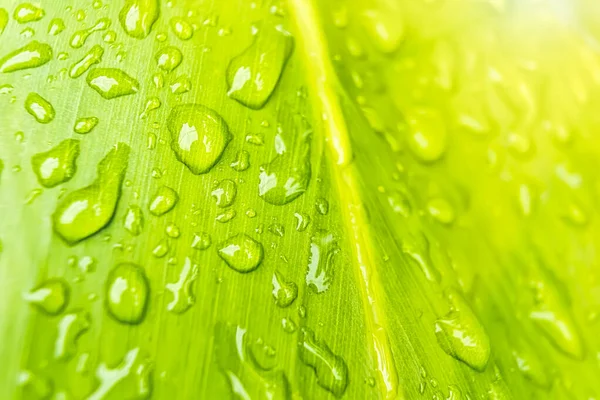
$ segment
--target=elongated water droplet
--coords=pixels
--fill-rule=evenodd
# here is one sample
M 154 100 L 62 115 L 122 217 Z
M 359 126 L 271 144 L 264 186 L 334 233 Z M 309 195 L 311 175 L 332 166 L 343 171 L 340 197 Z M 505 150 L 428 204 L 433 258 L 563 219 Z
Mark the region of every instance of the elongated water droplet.
M 127 167 L 130 149 L 125 143 L 119 143 L 110 151 L 98 165 L 97 170 L 97 179 L 90 185 L 70 193 L 62 199 L 52 216 L 54 230 L 67 244 L 72 245 L 98 232 L 108 224 L 114 215 L 121 192 L 121 187 Z
M 259 109 L 263 107 L 273 92 L 278 82 L 289 57 L 293 49 L 293 37 L 279 25 L 275 27 L 268 25 L 255 31 L 254 43 L 242 53 L 231 60 L 226 72 L 228 88 L 228 95 L 242 104 L 253 109 Z
M 132 324 L 140 324 L 144 318 L 149 295 L 149 287 L 147 278 L 142 268 L 132 263 L 123 263 L 118 265 L 110 271 L 106 284 L 106 298 L 105 303 L 107 310 L 112 317 L 121 323 Z
M 184 19 L 179 17 L 173 17 L 170 21 L 170 25 L 172 30 L 176 37 L 182 40 L 189 40 L 194 35 L 194 30 L 191 24 Z
M 84 57 L 74 64 L 73 64 L 69 70 L 69 76 L 72 78 L 76 78 L 88 71 L 91 66 L 100 62 L 104 53 L 104 49 L 98 45 L 94 45 L 84 56 Z
M 231 206 L 235 200 L 237 192 L 237 188 L 235 182 L 225 179 L 218 183 L 211 193 L 211 195 L 215 198 L 217 206 L 223 208 Z
M 453 290 L 447 294 L 450 305 L 450 312 L 443 317 L 437 320 L 435 324 L 435 331 L 438 342 L 440 346 L 446 353 L 463 362 L 472 368 L 478 371 L 482 371 L 486 368 L 490 354 L 490 344 L 488 336 L 483 327 L 469 306 L 460 293 Z
M 317 340 L 313 332 L 307 329 L 301 329 L 298 345 L 298 353 L 300 358 L 303 362 L 314 370 L 317 377 L 317 381 L 319 385 L 337 397 L 341 397 L 345 391 L 348 384 L 348 369 L 346 364 L 342 358 L 334 354 L 326 344 Z
M 59 18 L 55 18 L 50 21 L 48 28 L 48 34 L 52 36 L 55 36 L 63 32 L 66 27 L 64 21 Z
M 170 72 L 177 68 L 181 63 L 183 59 L 183 55 L 179 49 L 173 46 L 169 46 L 162 49 L 156 54 L 155 59 L 159 68 L 167 72 Z
M 89 72 L 86 78 L 88 85 L 101 95 L 104 99 L 112 99 L 123 96 L 137 93 L 139 89 L 139 82 L 134 78 L 130 76 L 120 69 L 110 68 L 95 68 Z
M 79 48 L 83 46 L 91 34 L 98 31 L 103 31 L 109 28 L 111 24 L 110 18 L 101 18 L 91 27 L 87 29 L 81 30 L 74 33 L 71 38 L 70 43 L 71 47 L 75 48 Z
M 252 342 L 246 330 L 238 326 L 233 326 L 222 323 L 217 323 L 214 334 L 216 359 L 230 386 L 232 392 L 242 399 L 256 399 L 265 400 L 274 399 L 291 400 L 290 385 L 284 372 L 280 369 L 269 368 L 269 363 L 265 369 L 262 363 L 264 357 L 257 358 L 252 350 Z M 264 343 L 259 344 L 264 347 Z
M 159 17 L 160 11 L 160 4 L 159 0 L 126 0 L 124 5 L 119 14 L 119 19 L 122 26 L 126 33 L 133 38 L 142 39 L 148 36 L 151 31 L 153 25 Z
M 408 145 L 415 157 L 422 162 L 427 163 L 431 163 L 437 161 L 445 154 L 447 145 L 447 132 L 445 124 L 441 116 L 434 109 L 415 109 L 407 112 L 406 117 L 409 126 Z
M 99 122 L 99 118 L 91 116 L 93 117 L 84 117 L 77 119 L 73 128 L 75 133 L 82 134 L 86 134 L 92 131 L 96 126 Z
M 402 245 L 402 251 L 407 256 L 410 263 L 418 267 L 429 281 L 435 282 L 439 282 L 441 278 L 441 275 L 439 271 L 435 266 L 431 258 L 430 249 L 430 243 L 425 234 L 421 233 L 404 241 Z
M 158 188 L 149 205 L 149 212 L 156 216 L 160 216 L 170 211 L 177 203 L 179 199 L 177 192 L 173 189 L 166 186 L 162 186 Z
M 14 11 L 13 18 L 20 24 L 38 21 L 45 16 L 45 12 L 40 6 L 29 3 L 23 3 L 16 6 Z
M 211 238 L 209 233 L 203 232 L 197 232 L 196 234 L 195 232 L 192 242 L 191 247 L 197 250 L 205 250 L 209 248 L 212 242 Z
M 134 236 L 138 236 L 143 231 L 144 223 L 144 219 L 143 212 L 140 207 L 135 205 L 131 205 L 128 209 L 125 215 L 124 222 L 124 227 L 128 232 Z
M 33 41 L 19 49 L 12 52 L 0 59 L 0 72 L 12 72 L 20 70 L 38 67 L 47 63 L 52 59 L 52 48 L 47 44 L 36 41 Z
M 54 109 L 50 102 L 49 102 L 37 93 L 31 92 L 27 97 L 25 101 L 25 107 L 26 111 L 36 119 L 39 123 L 46 124 L 52 121 L 56 114 Z
M 165 257 L 168 252 L 169 252 L 170 248 L 169 243 L 166 239 L 162 239 L 154 248 L 152 253 L 154 257 L 159 258 Z
M 203 174 L 207 172 L 217 163 L 229 142 L 231 138 L 227 125 L 218 113 L 211 109 L 198 104 L 187 104 L 174 107 L 167 120 L 167 127 L 171 134 L 171 146 L 177 158 L 195 174 Z
M 66 139 L 55 147 L 46 152 L 36 154 L 32 158 L 32 168 L 40 184 L 45 187 L 51 188 L 68 181 L 73 177 L 76 171 L 76 161 L 80 152 L 80 141 L 72 139 Z
M 40 310 L 50 315 L 58 315 L 65 309 L 69 301 L 70 293 L 70 289 L 67 283 L 63 279 L 57 278 L 53 278 L 45 281 L 29 292 L 24 294 L 24 299 L 35 306 Z
M 276 304 L 280 307 L 284 308 L 290 306 L 294 301 L 297 297 L 298 293 L 298 287 L 294 282 L 290 282 L 286 281 L 282 274 L 276 270 L 272 278 L 273 291 L 272 292 Z
M 175 282 L 166 284 L 166 289 L 172 293 L 172 300 L 167 305 L 167 310 L 177 314 L 181 314 L 188 310 L 195 302 L 194 286 L 199 272 L 197 265 L 192 263 L 190 258 L 186 257 L 184 264 L 180 272 L 178 280 Z
M 7 25 L 9 20 L 9 15 L 5 8 L 0 8 L 0 35 L 3 33 Z
M 79 310 L 64 315 L 58 323 L 58 334 L 54 346 L 54 359 L 67 360 L 72 358 L 77 352 L 77 341 L 81 335 L 88 331 L 91 325 L 91 318 L 89 313 L 83 310 Z
M 218 255 L 226 262 L 228 266 L 237 271 L 243 273 L 251 272 L 259 266 L 263 259 L 264 252 L 262 244 L 256 241 L 245 234 L 241 233 L 231 237 L 219 245 L 218 251 Z
M 316 292 L 321 293 L 325 291 L 330 287 L 334 272 L 334 258 L 340 249 L 336 239 L 332 234 L 319 229 L 311 239 L 310 252 L 306 277 L 306 284 Z
M 284 205 L 294 200 L 304 193 L 307 189 L 310 181 L 311 173 L 310 156 L 311 148 L 310 144 L 312 131 L 308 126 L 303 118 L 295 118 L 294 123 L 293 148 L 278 155 L 267 165 L 260 168 L 259 183 L 259 196 L 268 203 L 276 205 Z

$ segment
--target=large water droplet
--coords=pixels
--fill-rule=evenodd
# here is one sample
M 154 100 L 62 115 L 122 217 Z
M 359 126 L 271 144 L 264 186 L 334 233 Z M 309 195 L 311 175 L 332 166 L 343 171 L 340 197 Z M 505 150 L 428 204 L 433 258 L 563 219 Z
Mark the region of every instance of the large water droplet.
M 72 78 L 76 78 L 88 71 L 91 66 L 100 62 L 104 53 L 104 49 L 98 45 L 94 45 L 79 61 L 72 65 L 69 71 L 69 76 Z
M 259 196 L 268 203 L 276 205 L 283 205 L 292 201 L 304 193 L 307 189 L 310 181 L 311 173 L 310 157 L 311 149 L 310 143 L 312 131 L 308 126 L 303 118 L 298 117 L 294 121 L 294 135 L 292 139 L 294 144 L 291 149 L 283 151 L 274 158 L 268 165 L 261 167 L 259 178 Z
M 276 304 L 280 307 L 284 308 L 290 306 L 294 302 L 297 297 L 298 293 L 298 289 L 297 285 L 293 282 L 289 282 L 285 280 L 284 276 L 279 272 L 275 271 L 272 278 L 273 291 L 272 292 Z
M 250 108 L 259 109 L 263 107 L 273 92 L 279 80 L 285 65 L 293 49 L 293 37 L 280 26 L 275 27 L 267 25 L 255 31 L 254 43 L 242 53 L 232 59 L 227 69 L 228 95 L 242 104 Z
M 318 293 L 322 293 L 330 287 L 334 272 L 334 258 L 340 249 L 336 239 L 332 234 L 319 229 L 311 239 L 310 252 L 308 263 L 308 268 L 306 276 L 306 284 Z
M 45 64 L 51 60 L 53 55 L 52 48 L 47 44 L 36 41 L 33 41 L 28 44 L 8 54 L 1 59 L 0 60 L 0 72 L 12 72 L 31 68 L 35 68 Z
M 86 78 L 88 85 L 101 95 L 104 99 L 112 99 L 123 96 L 137 93 L 139 89 L 139 82 L 134 78 L 130 76 L 120 69 L 112 68 L 95 68 L 89 72 Z
M 119 143 L 110 151 L 98 165 L 97 170 L 97 179 L 90 185 L 70 193 L 61 200 L 52 216 L 54 231 L 71 246 L 96 233 L 107 225 L 113 217 L 121 192 L 121 187 L 127 167 L 130 149 L 125 143 Z
M 160 216 L 168 212 L 173 209 L 177 203 L 179 199 L 177 192 L 173 189 L 166 186 L 162 186 L 158 188 L 149 205 L 149 212 L 156 216 Z
M 319 385 L 333 394 L 337 397 L 342 396 L 348 384 L 348 369 L 344 360 L 340 357 L 334 354 L 326 344 L 317 340 L 313 332 L 307 329 L 301 329 L 298 345 L 298 352 L 300 359 L 314 370 L 317 377 L 317 381 Z
M 428 163 L 434 162 L 440 159 L 445 153 L 447 145 L 447 132 L 445 124 L 438 112 L 432 109 L 414 109 L 406 113 L 406 118 L 409 126 L 408 139 L 408 146 L 417 159 L 423 162 Z
M 149 294 L 149 285 L 145 274 L 142 268 L 132 263 L 123 263 L 118 265 L 110 271 L 106 284 L 106 296 L 105 301 L 106 307 L 110 315 L 119 322 L 129 324 L 137 324 L 141 323 L 145 315 Z
M 57 278 L 52 279 L 48 279 L 29 292 L 23 295 L 24 299 L 34 305 L 42 311 L 50 315 L 58 315 L 63 311 L 69 302 L 70 292 L 68 284 L 64 280 Z
M 17 22 L 22 24 L 41 20 L 45 16 L 45 12 L 40 6 L 29 3 L 23 3 L 16 6 L 14 12 L 13 17 Z
M 195 174 L 202 174 L 207 172 L 217 163 L 229 142 L 231 138 L 227 125 L 218 113 L 211 109 L 197 104 L 187 104 L 174 107 L 167 120 L 167 127 L 171 134 L 171 146 L 177 158 Z
M 72 358 L 77 352 L 77 341 L 81 335 L 88 331 L 91 325 L 91 318 L 89 313 L 80 309 L 79 311 L 70 312 L 62 317 L 58 323 L 58 334 L 54 346 L 54 359 L 67 360 Z
M 215 198 L 217 206 L 222 208 L 231 206 L 235 200 L 237 192 L 237 188 L 235 183 L 231 180 L 225 179 L 218 183 L 211 193 L 211 195 Z
M 119 19 L 122 26 L 126 33 L 133 38 L 142 39 L 149 35 L 153 25 L 159 17 L 160 11 L 160 4 L 159 0 L 126 0 L 124 5 L 119 14 Z
M 231 237 L 219 245 L 218 254 L 227 264 L 231 268 L 239 272 L 244 273 L 250 272 L 256 269 L 262 261 L 264 253 L 262 244 L 256 241 L 245 234 L 241 233 Z
M 46 152 L 38 153 L 32 157 L 32 168 L 40 184 L 44 187 L 51 188 L 68 181 L 73 177 L 76 171 L 76 161 L 80 152 L 80 141 L 72 139 L 66 139 L 55 147 Z
M 172 293 L 172 300 L 167 305 L 167 310 L 177 314 L 181 314 L 188 310 L 191 306 L 195 304 L 194 284 L 198 276 L 198 266 L 192 263 L 190 258 L 186 257 L 184 264 L 180 272 L 179 279 L 175 282 L 166 284 L 166 289 Z
M 453 290 L 447 294 L 450 305 L 450 312 L 443 317 L 437 320 L 435 324 L 435 331 L 438 342 L 440 346 L 446 353 L 463 362 L 472 368 L 478 371 L 482 371 L 486 368 L 490 353 L 490 344 L 488 336 L 483 327 L 461 294 Z

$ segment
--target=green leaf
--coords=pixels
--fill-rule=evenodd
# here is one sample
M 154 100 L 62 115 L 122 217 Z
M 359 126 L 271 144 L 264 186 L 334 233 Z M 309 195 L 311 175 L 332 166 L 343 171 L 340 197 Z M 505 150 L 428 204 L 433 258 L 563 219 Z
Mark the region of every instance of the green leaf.
M 591 0 L 554 1 L 314 0 L 199 1 L 125 0 L 82 2 L 64 0 L 31 4 L 7 0 L 0 7 L 0 292 L 0 399 L 214 399 L 419 399 L 590 399 L 600 397 L 598 230 L 598 107 L 599 67 L 597 5 Z

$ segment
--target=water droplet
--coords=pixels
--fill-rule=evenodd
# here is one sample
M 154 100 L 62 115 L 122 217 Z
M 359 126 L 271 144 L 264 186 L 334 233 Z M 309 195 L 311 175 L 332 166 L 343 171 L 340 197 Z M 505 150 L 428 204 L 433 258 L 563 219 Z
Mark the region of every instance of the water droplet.
M 174 94 L 182 94 L 187 93 L 190 89 L 191 91 L 191 86 L 192 86 L 190 78 L 186 75 L 181 75 L 172 81 L 172 82 L 170 86 L 171 92 Z
M 159 17 L 160 11 L 160 2 L 157 0 L 126 0 L 124 5 L 119 14 L 119 19 L 123 28 L 128 35 L 134 38 L 142 39 L 148 36 L 151 31 L 153 25 Z
M 274 348 L 267 344 L 266 345 L 260 337 L 247 345 L 248 350 L 249 350 L 248 354 L 250 357 L 252 362 L 254 362 L 256 366 L 265 371 L 269 371 L 276 367 L 277 362 L 276 357 L 276 352 Z
M 181 63 L 183 59 L 183 56 L 181 52 L 178 48 L 171 46 L 163 48 L 157 53 L 155 57 L 158 67 L 166 72 L 170 72 L 177 68 Z
M 296 212 L 294 215 L 295 216 L 297 221 L 296 225 L 296 229 L 298 232 L 302 232 L 306 230 L 309 225 L 311 221 L 311 219 L 309 214 Z
M 77 340 L 91 327 L 91 318 L 89 313 L 85 311 L 79 310 L 64 315 L 58 323 L 58 334 L 54 346 L 54 358 L 61 360 L 70 360 L 77 352 Z
M 45 12 L 40 6 L 29 3 L 23 3 L 16 6 L 14 12 L 13 17 L 17 22 L 22 24 L 41 20 L 45 16 Z
M 65 309 L 69 301 L 70 291 L 68 284 L 63 280 L 59 278 L 55 278 L 53 279 L 48 279 L 29 292 L 23 295 L 24 299 L 35 306 L 40 310 L 50 315 L 58 315 Z
M 31 92 L 27 97 L 25 101 L 25 107 L 26 111 L 36 119 L 39 123 L 46 124 L 52 121 L 56 114 L 54 109 L 52 105 L 45 99 L 37 93 Z
M 222 223 L 226 223 L 232 220 L 236 215 L 236 211 L 232 209 L 227 209 L 229 210 L 226 210 L 215 218 L 216 221 Z
M 434 198 L 429 200 L 427 204 L 427 209 L 432 218 L 445 225 L 449 225 L 453 223 L 455 219 L 455 213 L 453 208 L 451 204 L 446 200 L 442 198 Z
M 297 325 L 294 321 L 289 318 L 283 318 L 281 321 L 282 327 L 285 333 L 294 333 L 297 329 Z
M 169 252 L 170 248 L 168 241 L 166 239 L 162 239 L 156 246 L 153 250 L 152 254 L 157 258 L 161 258 L 165 257 L 168 252 Z
M 546 370 L 546 368 L 543 362 L 532 348 L 522 340 L 518 340 L 512 351 L 512 355 L 517 365 L 518 370 L 522 373 L 524 377 L 543 389 L 548 389 L 551 383 L 551 379 Z
M 290 282 L 286 281 L 282 274 L 276 270 L 272 278 L 273 291 L 272 292 L 276 304 L 280 307 L 284 308 L 290 306 L 294 302 L 297 297 L 298 293 L 298 287 L 294 282 Z
M 192 264 L 191 258 L 186 257 L 184 264 L 179 275 L 179 279 L 175 282 L 166 284 L 166 289 L 172 293 L 173 299 L 167 304 L 167 310 L 177 314 L 181 314 L 188 310 L 191 306 L 195 304 L 194 285 L 199 273 L 197 264 Z
M 438 319 L 435 324 L 435 332 L 439 345 L 446 353 L 474 369 L 478 371 L 482 371 L 486 368 L 490 354 L 490 344 L 488 336 L 483 327 L 461 294 L 453 290 L 447 293 L 448 299 L 450 303 L 450 312 L 443 317 Z
M 53 53 L 51 47 L 47 44 L 38 42 L 34 40 L 28 44 L 8 54 L 1 59 L 0 60 L 0 72 L 4 72 L 4 73 L 17 71 L 25 69 L 36 68 L 49 62 L 52 58 Z
M 143 119 L 147 118 L 149 112 L 150 112 L 157 109 L 161 107 L 161 102 L 159 98 L 157 97 L 150 97 L 146 102 L 143 112 L 140 114 L 140 118 Z
M 262 244 L 256 241 L 245 234 L 241 233 L 230 237 L 219 245 L 218 254 L 227 264 L 230 267 L 236 271 L 243 273 L 251 272 L 259 266 L 263 259 L 264 252 Z
M 70 43 L 71 47 L 75 48 L 79 48 L 83 46 L 91 34 L 98 31 L 103 31 L 109 28 L 111 24 L 110 18 L 101 18 L 91 27 L 87 29 L 77 31 L 71 36 Z
M 235 183 L 231 180 L 225 179 L 218 183 L 214 189 L 210 194 L 215 198 L 217 206 L 222 208 L 231 206 L 234 203 L 237 192 L 237 188 Z
M 205 250 L 209 248 L 212 242 L 209 234 L 205 232 L 196 232 L 198 233 L 194 233 L 194 238 L 193 236 L 191 247 L 197 250 Z
M 277 155 L 269 164 L 260 168 L 259 183 L 259 196 L 268 203 L 275 205 L 283 205 L 288 203 L 299 197 L 307 190 L 311 177 L 310 154 L 311 150 L 310 143 L 312 132 L 304 119 L 299 117 L 294 119 L 294 136 L 295 140 L 294 147 L 290 150 Z
M 442 117 L 433 109 L 415 109 L 407 112 L 406 117 L 409 126 L 408 139 L 408 146 L 416 158 L 425 163 L 431 163 L 440 159 L 445 153 L 447 145 L 447 131 Z
M 408 261 L 420 269 L 428 280 L 434 282 L 439 282 L 441 278 L 441 274 L 440 273 L 433 263 L 430 253 L 430 245 L 429 241 L 424 233 L 420 233 L 404 241 L 402 245 L 402 250 L 405 255 L 408 256 Z
M 280 26 L 264 26 L 254 32 L 255 36 L 253 44 L 239 55 L 232 59 L 227 69 L 228 96 L 248 107 L 254 109 L 259 109 L 263 107 L 273 92 L 278 82 L 289 57 L 293 49 L 293 37 Z
M 319 229 L 311 239 L 310 252 L 308 263 L 308 268 L 306 276 L 306 284 L 316 292 L 321 293 L 325 291 L 330 287 L 334 272 L 334 260 L 335 256 L 340 250 L 336 239 L 332 234 Z
M 90 185 L 70 193 L 61 200 L 52 216 L 54 230 L 67 244 L 72 245 L 98 232 L 108 224 L 114 215 L 121 191 L 121 187 L 127 167 L 130 149 L 125 143 L 119 143 L 98 163 L 96 180 Z
M 317 340 L 313 332 L 307 329 L 301 329 L 298 345 L 298 352 L 300 359 L 314 370 L 317 377 L 318 384 L 326 390 L 338 397 L 342 396 L 348 384 L 348 369 L 346 364 L 342 358 L 334 354 L 326 344 Z
M 77 267 L 81 273 L 89 273 L 95 271 L 96 267 L 96 260 L 93 258 L 89 256 L 85 256 L 81 258 L 80 258 L 77 264 Z
M 406 218 L 412 214 L 412 207 L 409 200 L 407 195 L 400 191 L 395 191 L 388 196 L 388 202 L 393 211 L 398 214 Z
M 173 17 L 170 21 L 170 25 L 172 30 L 176 37 L 182 40 L 189 40 L 193 35 L 194 31 L 192 25 L 182 18 L 178 17 Z
M 235 161 L 233 161 L 230 165 L 234 170 L 239 172 L 244 171 L 248 169 L 250 165 L 249 158 L 250 156 L 248 152 L 244 150 L 242 150 L 237 153 Z
M 227 125 L 220 115 L 210 108 L 197 104 L 187 104 L 174 107 L 167 120 L 167 127 L 171 134 L 171 146 L 177 158 L 195 174 L 203 174 L 207 172 L 217 163 L 229 142 L 231 138 Z
M 272 224 L 270 224 L 268 228 L 269 232 L 276 236 L 281 237 L 283 237 L 285 234 L 285 228 L 282 224 L 274 223 Z
M 50 21 L 48 28 L 48 34 L 52 36 L 56 36 L 64 31 L 66 27 L 64 21 L 59 18 L 55 18 Z
M 149 294 L 149 286 L 147 278 L 142 268 L 132 263 L 121 263 L 110 271 L 106 283 L 106 292 L 105 303 L 108 313 L 116 320 L 122 323 L 129 324 L 137 324 L 141 323 L 145 315 Z
M 264 135 L 261 133 L 251 133 L 246 135 L 245 139 L 247 143 L 252 144 L 256 146 L 260 146 L 264 145 Z
M 389 10 L 385 10 L 365 10 L 363 14 L 364 18 L 363 20 L 365 29 L 367 33 L 377 48 L 382 52 L 387 54 L 395 52 L 400 45 L 404 37 L 404 23 L 400 17 L 403 14 Z
M 161 186 L 154 195 L 152 200 L 149 206 L 149 210 L 152 214 L 156 216 L 160 216 L 170 211 L 177 203 L 179 199 L 177 192 L 173 189 L 169 187 L 165 186 Z
M 143 231 L 144 223 L 144 217 L 143 212 L 140 207 L 135 205 L 131 205 L 128 209 L 125 215 L 124 222 L 124 227 L 128 232 L 134 236 L 138 236 Z
M 115 31 L 109 30 L 103 36 L 102 40 L 106 43 L 110 44 L 115 43 L 116 39 L 117 39 L 117 35 Z
M 178 238 L 180 235 L 180 229 L 174 223 L 170 223 L 166 228 L 165 231 L 168 237 L 169 236 L 171 238 Z
M 25 38 L 30 38 L 34 36 L 35 35 L 35 31 L 33 28 L 29 27 L 27 27 L 20 32 L 20 35 Z
M 80 141 L 72 139 L 66 139 L 55 147 L 46 152 L 38 153 L 32 157 L 32 169 L 36 176 L 39 183 L 44 187 L 51 188 L 68 181 L 73 177 L 76 171 L 76 161 L 80 153 Z
M 290 385 L 283 370 L 270 367 L 274 361 L 268 360 L 267 371 L 260 362 L 266 357 L 254 357 L 258 353 L 252 351 L 253 347 L 246 330 L 238 326 L 234 327 L 223 323 L 218 323 L 214 332 L 216 359 L 229 384 L 233 393 L 237 394 L 239 398 L 248 399 L 276 399 L 289 400 L 291 396 Z M 262 343 L 258 346 L 265 347 Z
M 9 21 L 9 15 L 5 8 L 0 8 L 0 35 L 3 33 Z
M 99 122 L 99 118 L 91 116 L 93 117 L 84 117 L 77 119 L 73 128 L 75 133 L 82 134 L 86 134 L 92 131 L 96 126 Z
M 88 73 L 86 80 L 89 86 L 106 99 L 112 99 L 123 96 L 137 93 L 139 89 L 139 82 L 134 78 L 130 76 L 120 69 L 110 68 L 95 68 Z
M 329 205 L 328 201 L 324 198 L 317 198 L 315 202 L 315 207 L 318 213 L 322 215 L 327 215 L 329 210 Z
M 52 381 L 47 378 L 38 375 L 30 371 L 24 370 L 26 371 L 20 371 L 17 377 L 17 384 L 20 390 L 21 399 L 42 400 L 46 400 L 51 398 L 54 390 L 53 388 Z
M 98 45 L 94 45 L 84 56 L 84 57 L 74 64 L 73 64 L 69 70 L 69 76 L 72 78 L 76 78 L 88 71 L 91 66 L 100 62 L 104 53 L 104 49 Z

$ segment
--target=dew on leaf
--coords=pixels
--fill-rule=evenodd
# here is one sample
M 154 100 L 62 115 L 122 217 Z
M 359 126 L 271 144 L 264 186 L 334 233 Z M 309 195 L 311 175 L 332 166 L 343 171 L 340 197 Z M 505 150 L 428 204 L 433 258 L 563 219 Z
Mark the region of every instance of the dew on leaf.
M 70 289 L 67 283 L 63 279 L 57 278 L 53 278 L 43 282 L 30 291 L 24 294 L 23 298 L 40 310 L 49 315 L 58 315 L 65 309 L 69 301 L 70 293 Z
M 329 210 L 329 203 L 325 198 L 319 197 L 321 198 L 317 198 L 315 203 L 315 207 L 318 213 L 322 215 L 327 215 Z
M 310 252 L 306 277 L 306 284 L 317 293 L 321 293 L 325 291 L 330 287 L 334 272 L 335 263 L 334 262 L 335 256 L 340 250 L 338 243 L 333 234 L 323 230 L 318 230 L 312 238 L 311 236 Z
M 173 46 L 169 46 L 163 48 L 156 54 L 155 59 L 159 68 L 167 72 L 170 72 L 177 68 L 181 63 L 183 59 L 183 55 L 179 49 Z
M 76 311 L 70 312 L 61 317 L 58 323 L 58 332 L 56 340 L 54 344 L 54 350 L 53 354 L 55 359 L 64 360 L 70 360 L 77 352 L 77 340 L 91 327 L 91 315 L 86 311 L 78 310 Z
M 162 186 L 157 189 L 149 205 L 149 212 L 156 216 L 160 216 L 165 214 L 173 209 L 177 203 L 179 199 L 177 192 L 173 189 L 167 186 Z
M 50 21 L 48 28 L 48 34 L 52 36 L 56 36 L 64 31 L 66 27 L 64 21 L 59 18 L 55 18 Z
M 431 217 L 440 223 L 445 225 L 449 225 L 453 223 L 455 219 L 455 214 L 454 210 L 452 206 L 448 201 L 443 198 L 433 198 L 428 201 L 427 205 L 427 209 Z
M 106 284 L 105 305 L 108 312 L 115 320 L 125 324 L 138 324 L 143 321 L 146 311 L 149 295 L 149 287 L 148 280 L 144 271 L 140 266 L 132 263 L 120 263 L 109 272 Z
M 171 134 L 171 147 L 179 161 L 186 165 L 191 172 L 197 175 L 207 173 L 218 161 L 231 139 L 231 135 L 225 122 L 218 113 L 207 107 L 197 104 L 184 104 L 173 108 L 167 120 L 167 127 Z
M 289 57 L 293 49 L 293 37 L 280 26 L 265 25 L 254 31 L 255 37 L 252 45 L 243 52 L 231 60 L 227 68 L 226 75 L 228 87 L 228 96 L 248 107 L 254 109 L 261 109 L 272 94 L 278 82 Z
M 310 215 L 306 213 L 299 212 L 295 212 L 294 215 L 296 219 L 296 229 L 298 232 L 302 232 L 306 230 L 309 225 L 311 221 Z
M 239 172 L 244 171 L 248 169 L 250 165 L 249 159 L 250 157 L 249 153 L 245 150 L 242 150 L 237 153 L 236 158 L 230 165 L 233 169 Z
M 194 31 L 192 25 L 183 18 L 179 17 L 173 17 L 170 21 L 170 25 L 172 30 L 176 37 L 182 40 L 188 40 L 193 37 Z
M 445 124 L 438 112 L 432 109 L 414 109 L 406 112 L 406 118 L 409 126 L 408 139 L 408 147 L 419 161 L 426 163 L 431 163 L 437 161 L 442 158 L 446 151 L 447 145 L 447 132 Z
M 45 11 L 39 6 L 34 4 L 28 3 L 21 3 L 15 8 L 14 12 L 13 17 L 17 22 L 22 24 L 41 20 L 45 15 Z
M 296 332 L 297 328 L 297 325 L 292 319 L 288 318 L 282 318 L 281 323 L 282 327 L 285 333 L 291 333 L 289 334 Z
M 220 181 L 212 191 L 211 196 L 215 198 L 217 206 L 223 208 L 231 206 L 234 202 L 236 197 L 237 191 L 236 183 L 228 179 Z
M 98 45 L 94 45 L 82 58 L 70 67 L 69 72 L 69 76 L 72 78 L 77 78 L 87 72 L 91 66 L 100 62 L 104 53 L 104 49 Z
M 146 119 L 151 111 L 153 111 L 161 107 L 161 102 L 159 98 L 157 97 L 151 97 L 147 99 L 143 112 L 139 115 L 141 119 Z
M 419 268 L 428 280 L 434 282 L 439 282 L 441 278 L 441 274 L 432 261 L 430 251 L 430 241 L 424 233 L 420 233 L 404 240 L 402 247 L 402 252 L 407 256 L 409 263 Z
M 80 141 L 72 139 L 66 139 L 53 148 L 45 152 L 39 153 L 32 157 L 32 168 L 36 176 L 39 183 L 44 187 L 51 188 L 68 181 L 73 177 L 76 171 L 76 162 L 80 152 Z
M 139 89 L 139 82 L 134 78 L 119 69 L 113 68 L 95 68 L 88 73 L 86 80 L 89 86 L 106 99 L 112 99 L 137 93 Z
M 39 123 L 46 124 L 50 122 L 54 119 L 56 114 L 54 108 L 50 102 L 37 93 L 32 92 L 28 94 L 24 104 L 26 111 L 36 119 Z
M 232 220 L 236 215 L 237 214 L 235 210 L 231 209 L 228 209 L 217 215 L 215 219 L 218 222 L 222 223 L 226 223 Z
M 205 250 L 209 248 L 211 244 L 212 243 L 210 234 L 209 234 L 205 232 L 196 232 L 193 237 L 191 247 L 197 250 Z
M 34 373 L 28 370 L 22 370 L 17 376 L 16 382 L 19 388 L 21 399 L 46 400 L 51 398 L 54 392 L 54 387 L 51 380 Z
M 167 305 L 167 310 L 177 314 L 182 314 L 195 304 L 196 299 L 194 292 L 194 286 L 199 273 L 199 269 L 197 265 L 192 263 L 190 258 L 186 257 L 182 268 L 179 274 L 178 281 L 166 284 L 166 289 L 172 294 L 172 300 Z
M 93 116 L 91 117 L 82 117 L 77 119 L 74 125 L 73 129 L 75 133 L 81 134 L 85 134 L 89 133 L 96 127 L 99 122 L 99 118 Z
M 290 306 L 294 301 L 297 297 L 298 293 L 298 287 L 294 282 L 286 281 L 283 275 L 279 272 L 275 271 L 272 278 L 272 282 L 273 288 L 272 293 L 276 304 L 280 307 L 284 308 Z
M 119 14 L 119 18 L 121 25 L 126 33 L 130 36 L 137 39 L 142 39 L 148 36 L 151 31 L 154 24 L 158 19 L 160 12 L 160 4 L 159 0 L 125 0 L 125 3 Z
M 86 29 L 74 32 L 70 40 L 70 46 L 76 49 L 82 47 L 86 42 L 89 36 L 93 33 L 99 31 L 103 31 L 109 28 L 111 24 L 110 18 L 101 18 L 91 27 Z
M 67 244 L 73 245 L 86 238 L 95 234 L 107 225 L 111 220 L 115 212 L 117 204 L 121 194 L 121 186 L 124 179 L 128 163 L 130 147 L 123 143 L 119 143 L 98 163 L 96 180 L 90 185 L 72 192 L 65 196 L 59 203 L 52 216 L 54 230 Z
M 131 235 L 136 236 L 140 235 L 143 230 L 144 226 L 144 217 L 142 209 L 138 206 L 134 205 L 130 205 L 125 215 L 124 220 L 124 227 Z
M 165 257 L 168 252 L 169 252 L 170 248 L 168 241 L 166 239 L 162 239 L 155 247 L 152 252 L 153 256 L 157 258 L 161 258 Z
M 172 93 L 175 94 L 182 94 L 186 93 L 190 91 L 192 86 L 190 78 L 186 75 L 180 75 L 171 82 L 170 87 Z
M 0 35 L 3 33 L 9 21 L 9 15 L 5 8 L 0 8 Z
M 264 253 L 262 244 L 249 237 L 248 235 L 242 233 L 230 237 L 225 241 L 219 244 L 218 249 L 218 254 L 227 264 L 231 268 L 238 272 L 245 273 L 253 271 L 259 266 L 263 259 Z

